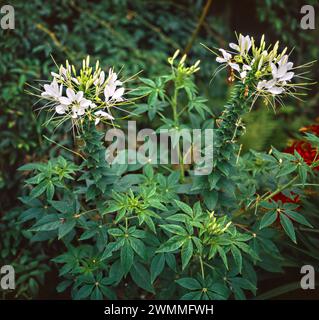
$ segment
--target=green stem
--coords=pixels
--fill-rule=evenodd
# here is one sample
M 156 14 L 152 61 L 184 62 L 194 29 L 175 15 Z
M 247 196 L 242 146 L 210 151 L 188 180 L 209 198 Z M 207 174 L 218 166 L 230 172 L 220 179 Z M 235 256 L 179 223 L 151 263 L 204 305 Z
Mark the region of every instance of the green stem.
M 175 82 L 174 86 L 175 85 L 173 97 L 171 103 L 172 108 L 173 112 L 173 118 L 176 129 L 179 129 L 179 116 L 180 114 L 178 113 L 177 106 L 178 92 L 179 90 Z M 180 167 L 180 180 L 183 184 L 184 181 L 185 175 L 184 161 L 183 156 L 181 152 L 181 149 L 180 142 L 178 142 L 178 155 Z
M 263 200 L 265 201 L 270 199 L 285 189 L 289 187 L 297 180 L 299 176 L 295 176 L 291 181 L 284 185 L 278 188 L 273 192 L 271 194 L 264 198 L 263 197 L 259 200 Z
M 202 256 L 199 256 L 200 265 L 201 269 L 202 278 L 205 279 L 205 276 L 203 263 Z

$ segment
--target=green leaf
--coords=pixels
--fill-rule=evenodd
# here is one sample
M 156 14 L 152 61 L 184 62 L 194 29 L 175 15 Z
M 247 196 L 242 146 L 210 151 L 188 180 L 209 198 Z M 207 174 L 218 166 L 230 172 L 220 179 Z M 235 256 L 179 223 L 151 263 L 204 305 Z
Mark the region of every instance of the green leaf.
M 289 210 L 286 209 L 284 212 L 287 216 L 299 223 L 309 227 L 312 228 L 314 227 L 307 221 L 305 217 L 298 213 L 293 211 Z
M 123 269 L 125 274 L 127 274 L 130 270 L 132 266 L 134 258 L 134 253 L 128 241 L 126 241 L 124 245 L 125 246 L 122 246 L 120 255 L 121 263 Z
M 262 229 L 272 224 L 277 218 L 277 211 L 275 210 L 274 210 L 267 212 L 262 218 L 260 224 L 260 228 L 258 229 Z
M 134 282 L 141 288 L 145 290 L 154 294 L 155 294 L 154 288 L 153 287 L 151 283 L 151 278 L 149 273 L 143 265 L 139 263 L 134 263 L 131 269 L 130 274 Z
M 136 253 L 143 259 L 145 260 L 147 259 L 146 250 L 144 243 L 140 240 L 136 238 L 129 238 L 131 246 Z
M 104 260 L 112 256 L 113 251 L 117 251 L 119 248 L 123 246 L 125 241 L 124 238 L 119 238 L 121 239 L 115 242 L 108 243 L 105 249 L 101 258 L 101 260 Z
M 184 212 L 188 214 L 188 215 L 192 215 L 193 213 L 193 211 L 191 207 L 185 203 L 181 202 L 182 201 L 175 200 L 176 205 Z
M 105 214 L 117 211 L 123 208 L 124 207 L 120 204 L 116 203 L 112 203 L 104 210 L 103 211 L 102 215 L 106 215 Z
M 298 171 L 301 181 L 303 185 L 307 182 L 307 168 L 309 167 L 305 167 L 308 165 L 303 164 L 305 165 L 300 165 Z
M 190 292 L 184 295 L 179 299 L 183 300 L 200 300 L 202 297 L 202 291 L 200 290 L 201 291 L 196 291 Z
M 59 212 L 64 214 L 68 214 L 75 213 L 74 210 L 74 203 L 71 201 L 50 201 L 50 203 L 53 207 L 55 209 Z
M 235 261 L 235 263 L 238 267 L 239 271 L 240 274 L 242 270 L 242 256 L 240 251 L 236 246 L 232 245 L 231 247 L 231 251 Z
M 111 236 L 116 237 L 124 236 L 124 231 L 118 228 L 112 228 L 107 231 Z
M 72 231 L 76 224 L 76 221 L 74 220 L 70 220 L 61 224 L 58 231 L 58 238 L 59 240 L 63 238 L 65 236 L 70 232 Z
M 186 230 L 182 227 L 178 225 L 172 224 L 168 224 L 166 225 L 159 225 L 161 228 L 171 233 L 181 235 L 185 235 L 183 236 L 187 235 L 187 234 Z
M 44 181 L 42 182 L 34 188 L 32 190 L 30 194 L 30 195 L 32 198 L 36 198 L 38 197 L 46 191 L 48 182 L 46 181 Z
M 298 166 L 296 164 L 292 164 L 290 163 L 281 168 L 277 176 L 278 177 L 285 176 L 293 172 L 297 169 Z
M 91 293 L 94 287 L 94 285 L 83 285 L 85 286 L 81 287 L 75 296 L 75 299 L 84 299 L 88 297 Z
M 42 224 L 31 228 L 30 230 L 33 231 L 38 231 L 36 232 L 45 231 L 51 231 L 55 230 L 59 228 L 61 224 L 61 221 L 59 220 L 57 221 L 51 222 Z
M 291 221 L 286 215 L 282 214 L 280 216 L 280 220 L 281 224 L 283 227 L 288 236 L 290 237 L 292 241 L 296 243 L 296 237 L 294 227 Z
M 191 290 L 195 290 L 202 289 L 202 286 L 196 279 L 188 277 L 186 278 L 184 278 L 176 280 L 175 279 L 176 283 L 177 283 L 184 288 Z
M 187 242 L 183 244 L 181 252 L 182 265 L 182 269 L 184 270 L 188 264 L 191 258 L 192 258 L 193 252 L 193 247 L 192 240 L 188 239 L 190 240 L 185 241 Z
M 90 297 L 93 300 L 103 300 L 103 295 L 99 287 L 96 286 L 93 291 Z
M 151 274 L 151 283 L 153 283 L 157 277 L 159 275 L 160 275 L 164 268 L 165 262 L 165 258 L 164 254 L 156 254 L 153 258 L 151 264 L 150 270 Z
M 53 196 L 54 196 L 55 188 L 52 182 L 50 180 L 47 185 L 46 194 L 48 200 L 52 200 Z
M 228 265 L 227 258 L 225 252 L 223 248 L 219 246 L 217 246 L 217 250 L 227 270 L 228 270 Z
M 186 240 L 185 237 L 177 236 L 173 236 L 173 237 L 168 240 L 168 241 L 161 245 L 159 249 L 157 251 L 158 253 L 163 252 L 171 252 L 176 250 L 182 246 Z

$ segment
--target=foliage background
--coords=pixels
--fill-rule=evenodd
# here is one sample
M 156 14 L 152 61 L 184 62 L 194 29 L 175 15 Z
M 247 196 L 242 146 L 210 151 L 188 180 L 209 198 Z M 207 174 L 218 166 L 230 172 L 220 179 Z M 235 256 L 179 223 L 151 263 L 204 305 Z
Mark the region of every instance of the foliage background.
M 15 30 L 0 30 L 0 235 L 0 265 L 11 262 L 33 268 L 34 273 L 28 273 L 24 279 L 26 288 L 32 286 L 32 293 L 26 291 L 25 296 L 36 295 L 40 283 L 40 297 L 53 297 L 56 293 L 41 289 L 41 282 L 35 281 L 48 267 L 49 262 L 39 245 L 28 246 L 28 250 L 20 250 L 27 245 L 23 233 L 15 221 L 20 204 L 18 198 L 23 192 L 24 175 L 15 170 L 24 163 L 45 160 L 56 152 L 43 137 L 43 133 L 51 137 L 62 133 L 47 132 L 41 126 L 43 114 L 34 113 L 35 98 L 26 94 L 27 84 L 36 85 L 35 79 L 46 79 L 53 66 L 52 55 L 59 64 L 67 58 L 73 61 L 80 61 L 87 54 L 107 65 L 120 68 L 124 65 L 123 74 L 130 74 L 143 70 L 143 76 L 152 78 L 160 74 L 163 69 L 168 68 L 167 59 L 176 49 L 187 50 L 191 61 L 201 60 L 201 70 L 197 79 L 199 91 L 209 99 L 208 104 L 216 115 L 220 112 L 227 95 L 225 88 L 226 75 L 221 73 L 209 86 L 212 74 L 217 65 L 213 56 L 199 44 L 203 43 L 209 47 L 223 47 L 234 38 L 233 30 L 259 38 L 264 32 L 269 43 L 280 39 L 282 46 L 294 47 L 293 59 L 298 65 L 318 58 L 319 48 L 318 44 L 319 32 L 318 22 L 315 30 L 301 30 L 299 24 L 301 17 L 300 11 L 303 1 L 289 1 L 277 0 L 255 1 L 248 0 L 236 1 L 227 0 L 223 1 L 187 0 L 136 1 L 118 0 L 90 1 L 63 0 L 51 1 L 35 0 L 28 2 L 18 0 L 9 2 L 15 9 Z M 297 133 L 300 127 L 313 123 L 319 115 L 319 93 L 314 86 L 305 102 L 288 103 L 275 116 L 272 111 L 258 106 L 247 116 L 247 134 L 242 138 L 243 150 L 266 150 L 272 145 L 282 150 Z M 289 283 L 293 277 L 298 277 L 298 272 L 287 270 L 284 277 L 276 281 L 280 284 Z M 199 19 L 207 3 L 211 3 L 204 20 L 199 26 Z M 311 78 L 319 80 L 318 66 L 311 69 Z M 308 1 L 319 14 L 318 1 Z M 54 279 L 56 275 L 55 271 L 47 273 L 47 277 Z M 300 297 L 303 293 L 296 290 L 293 296 Z M 193 40 L 192 36 L 197 27 L 201 27 Z M 65 144 L 71 143 L 66 135 L 63 139 Z M 262 291 L 269 289 L 266 283 Z M 37 261 L 36 265 L 31 265 L 31 261 Z

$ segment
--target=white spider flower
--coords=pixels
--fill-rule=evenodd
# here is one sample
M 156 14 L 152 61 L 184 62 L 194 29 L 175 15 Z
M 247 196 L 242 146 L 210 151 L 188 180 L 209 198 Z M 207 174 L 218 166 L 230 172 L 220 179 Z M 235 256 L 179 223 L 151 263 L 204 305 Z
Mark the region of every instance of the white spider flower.
M 99 110 L 94 113 L 96 117 L 95 121 L 95 125 L 98 125 L 101 120 L 101 118 L 105 118 L 109 120 L 114 120 L 114 117 L 108 113 L 104 111 L 100 110 Z
M 259 81 L 257 85 L 257 90 L 260 91 L 265 90 L 269 92 L 274 95 L 277 95 L 282 93 L 285 91 L 283 87 L 277 86 L 276 87 L 277 82 L 276 79 L 272 79 L 268 81 L 266 80 Z
M 60 86 L 57 82 L 55 78 L 51 83 L 52 84 L 46 84 L 44 85 L 44 89 L 45 91 L 41 93 L 41 96 L 45 98 L 53 99 L 54 100 L 59 101 L 59 98 L 62 97 L 62 93 L 63 87 L 62 83 Z
M 219 49 L 219 50 L 222 54 L 223 57 L 217 57 L 216 60 L 219 63 L 225 63 L 231 67 L 233 69 L 239 72 L 240 72 L 240 68 L 238 64 L 232 62 L 232 55 L 225 50 L 223 49 Z
M 85 114 L 85 110 L 93 103 L 91 101 L 83 97 L 83 93 L 84 92 L 80 91 L 76 93 L 71 89 L 69 87 L 66 91 L 66 93 L 67 97 L 61 97 L 59 100 L 62 106 L 66 106 L 72 110 L 72 118 L 76 118 Z
M 117 80 L 117 74 L 111 69 L 109 69 L 109 74 L 108 78 L 106 82 L 107 83 L 104 90 L 105 101 L 108 102 L 112 100 L 115 101 L 119 102 L 123 101 L 124 88 L 123 87 L 117 88 L 117 87 L 122 85 L 122 81 Z
M 244 35 L 240 34 L 238 40 L 238 44 L 232 43 L 229 44 L 230 48 L 231 48 L 237 51 L 241 55 L 248 53 L 252 45 L 252 43 L 251 39 L 248 35 L 246 36 L 242 36 Z
M 288 55 L 284 55 L 279 61 L 278 64 L 278 68 L 275 63 L 271 63 L 271 67 L 273 78 L 278 80 L 279 82 L 284 81 L 289 81 L 293 78 L 294 74 L 294 72 L 288 70 L 291 70 L 293 66 L 293 64 L 292 62 L 288 62 Z

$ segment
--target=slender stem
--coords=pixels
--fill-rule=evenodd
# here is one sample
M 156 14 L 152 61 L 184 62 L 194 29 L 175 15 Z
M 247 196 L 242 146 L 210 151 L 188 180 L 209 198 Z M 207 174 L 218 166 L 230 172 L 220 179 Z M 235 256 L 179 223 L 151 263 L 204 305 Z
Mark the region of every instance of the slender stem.
M 208 0 L 205 5 L 202 12 L 198 22 L 195 29 L 194 30 L 188 43 L 186 48 L 185 49 L 184 53 L 186 53 L 187 54 L 190 50 L 193 44 L 202 25 L 203 24 L 212 3 L 212 0 Z
M 179 124 L 179 122 L 177 110 L 177 100 L 178 92 L 178 88 L 176 88 L 176 83 L 175 86 L 173 98 L 171 102 L 172 107 L 173 111 L 173 119 L 175 123 L 176 126 L 180 125 Z
M 285 189 L 289 187 L 297 180 L 299 176 L 295 176 L 291 181 L 284 185 L 280 187 L 276 190 L 266 197 L 265 198 L 261 198 L 260 200 L 264 200 L 265 201 L 270 199 Z
M 201 269 L 202 278 L 205 279 L 205 276 L 203 263 L 202 256 L 199 256 L 199 258 Z
M 173 97 L 171 101 L 171 104 L 173 112 L 173 118 L 175 125 L 178 130 L 179 127 L 179 114 L 177 108 L 177 104 L 178 92 L 179 90 L 175 82 L 175 85 Z M 185 172 L 183 154 L 182 156 L 180 143 L 178 140 L 178 155 L 180 167 L 180 178 L 181 182 L 183 182 L 185 177 Z

